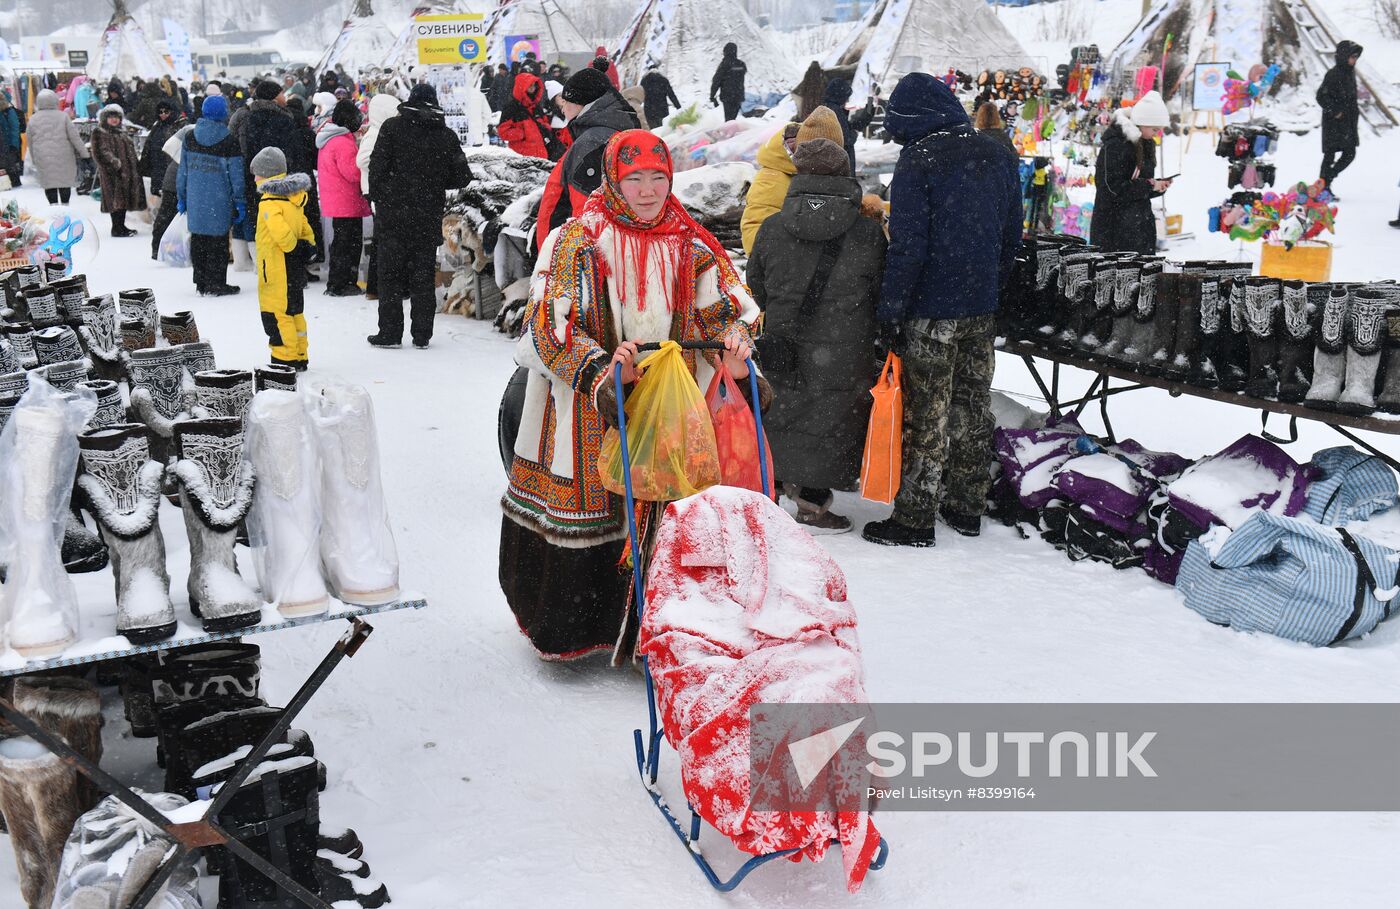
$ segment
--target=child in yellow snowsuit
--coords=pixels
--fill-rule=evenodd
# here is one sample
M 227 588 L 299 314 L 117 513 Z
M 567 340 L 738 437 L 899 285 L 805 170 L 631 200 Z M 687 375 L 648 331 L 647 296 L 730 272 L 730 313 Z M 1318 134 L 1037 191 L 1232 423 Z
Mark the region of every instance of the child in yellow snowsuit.
M 280 149 L 268 146 L 255 155 L 250 168 L 260 195 L 255 238 L 259 304 L 264 329 L 268 337 L 272 363 L 291 366 L 304 371 L 308 366 L 308 342 L 304 308 L 307 256 L 314 247 L 314 235 L 304 211 L 311 179 L 305 174 L 287 174 L 285 156 Z

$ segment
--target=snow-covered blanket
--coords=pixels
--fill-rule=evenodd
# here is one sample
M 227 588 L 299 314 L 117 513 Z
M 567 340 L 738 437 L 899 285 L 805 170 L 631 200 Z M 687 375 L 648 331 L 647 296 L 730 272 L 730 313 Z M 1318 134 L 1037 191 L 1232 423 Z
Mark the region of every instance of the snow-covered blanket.
M 727 487 L 716 487 L 667 507 L 648 574 L 647 608 L 641 630 L 640 651 L 649 659 L 666 736 L 679 753 L 685 794 L 696 812 L 743 850 L 756 855 L 797 848 L 791 860 L 821 860 L 832 840 L 839 841 L 849 890 L 858 890 L 878 849 L 879 835 L 867 811 L 754 811 L 750 805 L 749 708 L 760 703 L 863 703 L 865 696 L 854 609 L 847 600 L 844 575 L 828 554 L 778 506 L 758 493 Z

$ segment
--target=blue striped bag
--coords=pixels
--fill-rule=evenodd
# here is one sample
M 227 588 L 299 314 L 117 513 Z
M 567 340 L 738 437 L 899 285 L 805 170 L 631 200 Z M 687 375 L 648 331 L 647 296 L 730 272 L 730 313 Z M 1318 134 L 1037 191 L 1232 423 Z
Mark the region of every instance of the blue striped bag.
M 1189 544 L 1176 582 L 1188 606 L 1212 622 L 1242 631 L 1257 631 L 1322 647 L 1368 633 L 1400 606 L 1400 553 L 1339 528 L 1321 526 L 1311 522 L 1260 511 L 1231 533 L 1212 558 L 1209 549 L 1198 540 Z

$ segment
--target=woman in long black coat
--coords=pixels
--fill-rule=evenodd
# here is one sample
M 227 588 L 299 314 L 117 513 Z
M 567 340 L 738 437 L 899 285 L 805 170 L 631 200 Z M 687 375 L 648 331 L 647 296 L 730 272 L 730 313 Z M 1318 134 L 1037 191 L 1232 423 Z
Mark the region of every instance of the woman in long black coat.
M 1324 156 L 1320 175 L 1330 189 L 1332 181 L 1354 161 L 1359 143 L 1359 110 L 1357 80 L 1355 68 L 1363 49 L 1361 45 L 1344 39 L 1338 44 L 1335 54 L 1336 65 L 1328 71 L 1316 94 L 1316 99 L 1322 109 L 1322 124 L 1321 137 Z
M 1132 109 L 1115 111 L 1113 122 L 1103 136 L 1096 167 L 1096 193 L 1091 224 L 1091 242 L 1106 252 L 1132 252 L 1148 255 L 1156 252 L 1156 222 L 1150 201 L 1166 192 L 1172 181 L 1156 179 L 1156 139 L 1171 120 L 1160 95 L 1156 91 L 1147 93 Z
M 858 483 L 875 375 L 876 307 L 883 274 L 886 242 L 881 225 L 861 213 L 862 191 L 850 174 L 846 150 L 828 139 L 813 139 L 799 145 L 792 155 L 797 168 L 781 211 L 767 219 L 758 231 L 747 272 L 748 283 L 765 316 L 765 336 L 760 343 L 761 365 L 774 390 L 774 401 L 763 421 L 771 444 L 775 475 L 782 480 L 783 490 L 799 507 L 798 521 L 811 528 L 839 532 L 851 529 L 850 520 L 830 512 L 833 489 L 853 490 Z

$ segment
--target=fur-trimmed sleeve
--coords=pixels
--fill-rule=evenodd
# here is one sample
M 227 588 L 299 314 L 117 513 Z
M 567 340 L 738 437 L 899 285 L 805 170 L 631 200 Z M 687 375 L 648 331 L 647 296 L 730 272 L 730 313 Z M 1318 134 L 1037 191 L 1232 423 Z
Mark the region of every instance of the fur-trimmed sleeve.
M 708 248 L 698 247 L 696 254 L 696 280 L 695 323 L 704 340 L 722 341 L 737 332 L 743 341 L 751 342 L 761 312 L 748 288 L 728 261 L 719 262 Z
M 542 365 L 577 391 L 591 393 L 608 354 L 598 339 L 600 316 L 595 302 L 599 280 L 592 246 L 581 224 L 570 223 L 559 229 L 550 239 L 549 266 L 527 315 L 533 347 Z

